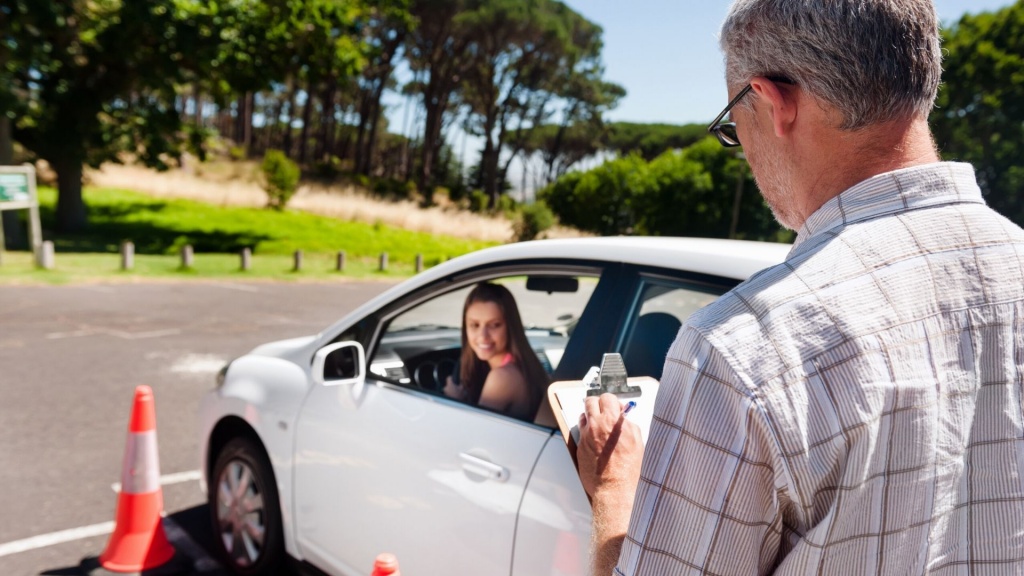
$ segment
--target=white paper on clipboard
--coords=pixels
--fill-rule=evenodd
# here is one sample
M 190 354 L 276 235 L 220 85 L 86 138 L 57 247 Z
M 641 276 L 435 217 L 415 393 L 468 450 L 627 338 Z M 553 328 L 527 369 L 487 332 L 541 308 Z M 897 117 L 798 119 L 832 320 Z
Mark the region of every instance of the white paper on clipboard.
M 579 441 L 578 423 L 580 416 L 584 411 L 587 392 L 590 388 L 587 378 L 580 381 L 566 381 L 553 383 L 549 389 L 549 398 L 563 434 L 568 433 L 577 445 Z M 641 387 L 641 394 L 618 395 L 619 400 L 624 404 L 633 400 L 637 405 L 625 416 L 640 427 L 643 443 L 646 444 L 653 417 L 654 405 L 659 385 L 658 381 L 650 377 L 632 377 L 628 379 L 628 385 Z

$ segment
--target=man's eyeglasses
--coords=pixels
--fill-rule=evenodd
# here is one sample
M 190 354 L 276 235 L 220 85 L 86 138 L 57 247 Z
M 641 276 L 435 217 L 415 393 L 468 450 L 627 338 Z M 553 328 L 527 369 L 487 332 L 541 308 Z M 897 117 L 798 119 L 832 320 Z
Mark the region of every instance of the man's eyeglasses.
M 721 122 L 736 104 L 748 93 L 752 90 L 752 84 L 747 84 L 728 104 L 725 108 L 712 122 L 708 127 L 708 131 L 716 136 L 722 146 L 727 147 L 737 147 L 741 145 L 734 122 Z M 793 81 L 783 77 L 765 77 L 775 83 L 793 84 Z

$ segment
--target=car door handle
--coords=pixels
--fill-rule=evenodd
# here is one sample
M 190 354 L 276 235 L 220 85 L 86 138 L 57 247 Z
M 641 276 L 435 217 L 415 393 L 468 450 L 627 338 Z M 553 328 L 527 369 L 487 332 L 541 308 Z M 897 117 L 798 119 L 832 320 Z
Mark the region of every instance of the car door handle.
M 509 473 L 508 469 L 479 457 L 464 452 L 459 454 L 463 469 L 474 474 L 499 482 L 503 482 L 509 479 Z

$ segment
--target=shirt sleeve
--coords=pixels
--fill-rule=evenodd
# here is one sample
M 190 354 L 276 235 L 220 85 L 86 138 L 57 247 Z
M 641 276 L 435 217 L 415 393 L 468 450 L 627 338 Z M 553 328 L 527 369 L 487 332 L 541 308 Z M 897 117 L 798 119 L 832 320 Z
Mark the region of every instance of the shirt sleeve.
M 630 525 L 615 573 L 624 576 L 680 574 L 766 574 L 776 565 L 780 542 L 781 523 L 775 465 L 778 460 L 777 446 L 761 404 L 730 367 L 725 358 L 693 328 L 685 327 L 670 350 L 656 400 L 654 417 L 648 439 Z

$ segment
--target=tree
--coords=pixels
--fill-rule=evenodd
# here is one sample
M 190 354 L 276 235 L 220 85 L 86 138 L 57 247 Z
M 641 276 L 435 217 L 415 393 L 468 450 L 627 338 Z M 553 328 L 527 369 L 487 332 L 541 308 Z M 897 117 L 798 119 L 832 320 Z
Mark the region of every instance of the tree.
M 1024 165 L 1021 161 L 1024 144 L 1024 15 L 1024 0 L 993 13 L 966 15 L 955 25 L 943 31 L 943 46 L 946 53 L 944 78 L 935 109 L 930 118 L 940 150 L 945 158 L 966 161 L 974 164 L 980 185 L 989 205 L 1018 224 L 1024 224 Z
M 413 72 L 422 77 L 410 87 L 418 92 L 422 98 L 425 115 L 422 146 L 416 179 L 419 189 L 427 193 L 432 190 L 435 176 L 434 169 L 443 143 L 442 130 L 451 111 L 451 100 L 461 80 L 465 64 L 465 50 L 469 40 L 458 25 L 455 17 L 465 9 L 465 0 L 413 0 L 410 11 L 416 20 L 414 30 L 409 34 L 406 46 L 406 56 Z
M 413 24 L 407 1 L 395 4 L 378 7 L 372 12 L 366 26 L 368 41 L 368 62 L 358 83 L 358 110 L 359 120 L 355 146 L 355 172 L 369 176 L 374 166 L 374 157 L 383 108 L 381 102 L 385 89 L 391 85 L 393 72 L 401 49 Z
M 606 149 L 621 155 L 626 155 L 634 152 L 638 153 L 646 160 L 650 161 L 667 151 L 683 149 L 701 140 L 707 135 L 706 126 L 697 124 L 684 125 L 656 124 L 643 124 L 623 122 L 617 122 L 610 125 Z
M 603 141 L 606 131 L 605 125 L 600 122 L 577 122 L 567 126 L 550 123 L 515 131 L 511 136 L 511 140 L 520 141 L 524 156 L 531 157 L 540 154 L 543 163 L 542 178 L 545 186 L 550 184 L 567 173 L 570 168 L 585 158 L 592 157 L 602 151 Z
M 485 140 L 481 156 L 481 183 L 493 206 L 497 205 L 498 183 L 504 179 L 510 163 L 528 144 L 524 130 L 528 127 L 540 126 L 554 114 L 556 105 L 562 102 L 561 119 L 565 126 L 577 120 L 586 103 L 593 114 L 602 106 L 613 105 L 615 99 L 603 99 L 609 92 L 601 92 L 601 99 L 595 96 L 600 80 L 601 29 L 562 3 L 551 0 L 477 0 L 470 10 L 460 16 L 460 22 L 472 39 L 467 50 L 469 62 L 463 84 L 462 98 L 470 111 L 470 129 Z
M 583 18 L 571 18 L 569 29 L 573 39 L 572 44 L 575 49 L 569 53 L 568 73 L 557 90 L 562 108 L 555 113 L 561 119 L 555 131 L 550 135 L 542 128 L 539 148 L 546 166 L 545 179 L 549 184 L 564 173 L 574 164 L 587 157 L 595 155 L 609 133 L 602 117 L 604 112 L 613 108 L 626 94 L 624 87 L 602 80 L 604 70 L 601 58 L 603 44 L 601 28 Z
M 205 71 L 211 47 L 219 43 L 215 30 L 206 24 L 215 19 L 216 8 L 205 9 L 193 3 L 158 0 L 123 2 L 116 0 L 6 0 L 1 12 L 7 20 L 0 29 L 0 43 L 9 49 L 0 84 L 4 107 L 18 118 L 13 127 L 14 139 L 40 158 L 46 159 L 57 173 L 59 193 L 56 217 L 57 231 L 76 232 L 85 229 L 87 217 L 81 186 L 83 163 L 97 166 L 125 151 L 133 152 L 148 165 L 165 168 L 167 159 L 178 157 L 180 142 L 175 138 L 181 123 L 174 105 L 176 87 Z
M 204 94 L 222 109 L 235 101 L 233 129 L 222 123 L 248 151 L 254 146 L 253 116 L 259 107 L 270 132 L 277 124 L 287 97 L 289 125 L 299 81 L 306 87 L 303 132 L 309 131 L 314 100 L 319 100 L 319 153 L 332 147 L 340 87 L 361 69 L 364 46 L 360 30 L 369 6 L 389 6 L 402 0 L 49 0 L 0 0 L 0 106 L 18 119 L 13 128 L 14 139 L 53 166 L 58 176 L 57 231 L 76 232 L 86 227 L 87 217 L 81 189 L 82 166 L 117 160 L 126 151 L 152 167 L 167 168 L 167 162 L 177 159 L 186 140 L 200 150 L 203 135 L 201 102 Z M 184 131 L 182 123 L 186 98 L 177 91 L 192 88 L 194 124 Z M 262 97 L 259 92 L 272 88 L 288 95 Z M 309 138 L 299 142 L 300 155 L 305 156 Z M 282 87 L 291 78 L 291 90 Z M 230 123 L 230 113 L 221 117 Z

